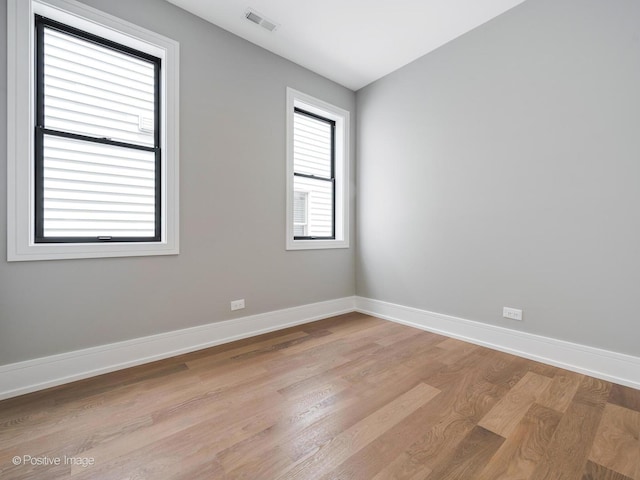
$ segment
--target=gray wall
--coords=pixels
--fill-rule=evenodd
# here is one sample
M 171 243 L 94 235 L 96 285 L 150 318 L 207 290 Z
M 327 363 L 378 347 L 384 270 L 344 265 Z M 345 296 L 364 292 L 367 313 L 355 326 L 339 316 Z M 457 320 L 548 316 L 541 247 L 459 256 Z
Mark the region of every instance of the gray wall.
M 640 355 L 638 304 L 640 292 L 640 28 L 640 2 L 633 0 L 531 0 L 358 92 L 358 212 L 357 291 L 359 295 L 631 354 Z M 503 305 L 524 308 L 523 324 L 501 318 Z
M 177 256 L 6 263 L 6 0 L 0 0 L 0 215 L 0 361 L 0 365 L 33 358 L 283 308 L 354 295 L 354 249 L 285 252 L 285 88 L 289 86 L 354 112 L 354 93 L 220 29 L 165 2 L 157 0 L 89 0 L 85 3 L 177 40 L 181 45 L 180 126 L 181 254 Z M 230 313 L 229 300 L 245 297 L 247 309 Z

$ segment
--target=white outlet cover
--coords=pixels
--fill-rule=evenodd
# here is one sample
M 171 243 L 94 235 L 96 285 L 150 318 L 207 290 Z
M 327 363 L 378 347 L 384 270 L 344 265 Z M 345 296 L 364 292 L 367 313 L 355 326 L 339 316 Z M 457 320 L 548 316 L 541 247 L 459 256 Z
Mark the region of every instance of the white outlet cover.
M 245 303 L 244 299 L 238 299 L 240 300 L 235 300 L 231 301 L 231 310 L 233 311 L 246 308 L 245 307 Z
M 506 318 L 513 320 L 522 321 L 523 317 L 523 311 L 520 309 L 513 308 L 509 307 L 503 307 L 503 317 Z

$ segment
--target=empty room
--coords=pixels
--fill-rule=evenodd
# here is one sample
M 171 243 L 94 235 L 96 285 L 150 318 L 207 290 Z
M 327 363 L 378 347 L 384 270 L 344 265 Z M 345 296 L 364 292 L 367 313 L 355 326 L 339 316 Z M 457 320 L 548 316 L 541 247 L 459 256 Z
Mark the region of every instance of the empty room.
M 640 480 L 640 13 L 640 2 L 633 0 L 0 0 L 0 457 L 0 480 L 112 479 L 195 480 Z

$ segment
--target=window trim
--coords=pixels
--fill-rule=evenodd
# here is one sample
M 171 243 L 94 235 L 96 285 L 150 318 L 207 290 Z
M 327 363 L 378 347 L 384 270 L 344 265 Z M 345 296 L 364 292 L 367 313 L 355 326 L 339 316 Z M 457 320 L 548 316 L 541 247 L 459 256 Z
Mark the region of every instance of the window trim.
M 179 44 L 175 41 L 73 0 L 8 0 L 8 16 L 7 135 L 7 261 L 15 261 L 158 255 L 173 255 L 179 253 L 179 146 L 178 142 L 179 74 Z M 161 241 L 144 241 L 132 242 L 116 241 L 100 243 L 35 243 L 35 236 L 35 106 L 35 14 L 157 57 L 162 60 L 160 102 L 160 146 L 162 150 L 160 184 L 162 220 L 161 225 Z
M 287 110 L 286 123 L 286 250 L 349 248 L 349 150 L 350 116 L 348 111 L 288 87 L 286 93 L 286 106 Z M 294 130 L 294 119 L 295 109 L 299 109 L 335 123 L 334 134 L 333 176 L 334 180 L 334 238 L 316 238 L 312 237 L 302 238 L 294 237 L 293 220 L 294 164 L 293 152 Z

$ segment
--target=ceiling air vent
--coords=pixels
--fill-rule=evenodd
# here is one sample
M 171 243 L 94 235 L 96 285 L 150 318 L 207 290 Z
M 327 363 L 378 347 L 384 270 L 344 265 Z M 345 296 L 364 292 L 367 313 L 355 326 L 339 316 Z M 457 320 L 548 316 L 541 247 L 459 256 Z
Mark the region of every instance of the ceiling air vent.
M 265 18 L 264 16 L 249 8 L 245 13 L 245 18 L 250 21 L 272 32 L 277 29 L 278 25 L 274 22 Z

